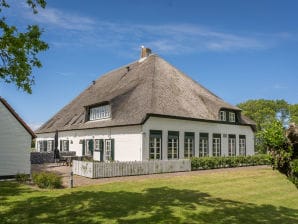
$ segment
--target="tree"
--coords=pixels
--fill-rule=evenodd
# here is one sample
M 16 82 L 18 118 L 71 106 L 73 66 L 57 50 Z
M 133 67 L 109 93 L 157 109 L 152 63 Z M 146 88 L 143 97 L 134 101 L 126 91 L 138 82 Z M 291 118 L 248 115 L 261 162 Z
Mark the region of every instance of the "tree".
M 298 104 L 292 104 L 294 105 L 290 105 L 289 108 L 290 118 L 290 122 L 293 123 L 298 124 Z
M 288 103 L 284 100 L 271 100 L 260 99 L 256 100 L 249 100 L 245 102 L 238 104 L 237 106 L 243 110 L 242 113 L 250 118 L 256 122 L 257 126 L 257 130 L 261 130 L 265 128 L 267 125 L 272 123 L 273 121 L 278 120 L 285 126 L 287 125 L 289 118 L 289 107 Z
M 258 143 L 265 146 L 270 154 L 272 158 L 272 163 L 273 167 L 286 174 L 289 175 L 290 169 L 290 163 L 293 150 L 292 151 L 292 146 L 288 140 L 286 136 L 284 128 L 281 122 L 276 120 L 271 123 L 267 125 L 267 127 L 257 133 L 257 139 Z
M 1 32 L 0 41 L 0 79 L 1 79 L 8 83 L 14 83 L 18 88 L 23 90 L 28 93 L 33 93 L 31 88 L 34 83 L 34 76 L 32 73 L 32 69 L 35 67 L 39 68 L 43 66 L 42 65 L 41 61 L 37 58 L 37 54 L 48 49 L 48 44 L 40 39 L 41 35 L 43 31 L 36 25 L 28 25 L 25 32 L 19 32 L 16 26 L 8 25 L 4 16 L 0 20 L 0 28 Z M 38 12 L 37 8 L 40 7 L 44 9 L 46 5 L 46 0 L 26 0 L 27 4 L 32 10 L 34 14 L 37 14 Z M 5 0 L 0 0 L 0 13 L 6 8 L 11 7 Z

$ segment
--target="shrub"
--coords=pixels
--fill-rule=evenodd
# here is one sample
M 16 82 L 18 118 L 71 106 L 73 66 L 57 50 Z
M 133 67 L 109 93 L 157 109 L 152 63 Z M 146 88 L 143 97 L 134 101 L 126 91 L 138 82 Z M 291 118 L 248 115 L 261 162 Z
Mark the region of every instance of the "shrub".
M 292 175 L 298 178 L 298 159 L 293 159 L 295 160 L 292 160 L 290 164 L 292 173 Z
M 51 188 L 49 189 L 57 188 L 61 188 L 62 186 L 62 177 L 57 174 L 48 172 L 42 172 L 38 173 L 34 173 L 32 176 L 33 181 L 38 187 L 43 188 Z
M 24 183 L 29 181 L 30 179 L 30 175 L 29 174 L 21 173 L 17 173 L 15 177 L 17 182 Z
M 191 160 L 191 170 L 208 169 L 220 168 L 231 167 L 247 166 L 258 165 L 269 165 L 271 164 L 270 157 L 269 155 L 263 154 L 258 154 L 260 155 L 246 156 L 238 156 L 218 157 L 192 157 Z

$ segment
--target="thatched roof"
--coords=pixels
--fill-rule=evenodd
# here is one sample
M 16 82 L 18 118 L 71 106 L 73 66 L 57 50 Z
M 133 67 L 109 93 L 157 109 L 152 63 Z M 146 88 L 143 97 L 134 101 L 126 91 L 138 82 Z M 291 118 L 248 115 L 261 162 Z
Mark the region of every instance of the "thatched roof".
M 177 117 L 213 121 L 218 121 L 219 109 L 224 108 L 236 111 L 240 111 L 240 109 L 225 102 L 157 55 L 152 54 L 143 60 L 137 61 L 108 73 L 102 76 L 37 130 L 36 133 L 40 133 L 67 130 L 83 129 L 141 124 L 151 115 L 173 116 Z M 112 119 L 92 121 L 86 121 L 86 106 L 100 103 L 107 102 L 111 105 Z M 246 118 L 242 117 L 239 123 L 244 124 L 254 125 L 254 123 Z

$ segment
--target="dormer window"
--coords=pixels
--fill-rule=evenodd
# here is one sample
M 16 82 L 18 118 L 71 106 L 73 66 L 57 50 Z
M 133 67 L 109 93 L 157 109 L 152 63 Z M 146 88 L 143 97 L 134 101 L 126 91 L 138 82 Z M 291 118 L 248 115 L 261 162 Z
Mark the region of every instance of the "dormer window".
M 102 105 L 93 107 L 90 108 L 89 119 L 90 121 L 103 119 L 110 118 L 111 116 L 111 109 L 110 105 Z
M 221 109 L 223 110 L 220 110 L 219 115 L 219 120 L 222 121 L 231 123 L 235 123 L 237 118 L 236 117 L 236 112 L 234 111 L 229 110 L 225 109 Z
M 222 121 L 226 121 L 226 111 L 220 111 L 220 120 Z
M 229 112 L 229 122 L 235 122 L 235 112 Z

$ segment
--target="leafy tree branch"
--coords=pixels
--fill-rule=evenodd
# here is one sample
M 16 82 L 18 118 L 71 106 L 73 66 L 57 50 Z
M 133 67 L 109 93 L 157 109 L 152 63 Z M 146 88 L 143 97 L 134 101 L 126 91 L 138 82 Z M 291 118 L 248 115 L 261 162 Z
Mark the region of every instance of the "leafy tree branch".
M 48 44 L 40 39 L 43 31 L 36 25 L 28 25 L 26 31 L 22 32 L 19 32 L 16 26 L 6 24 L 6 18 L 2 17 L 0 20 L 0 59 L 0 79 L 1 79 L 8 83 L 14 83 L 18 88 L 23 90 L 28 93 L 32 93 L 32 88 L 31 88 L 34 83 L 34 75 L 32 74 L 32 70 L 34 67 L 38 68 L 42 68 L 42 64 L 37 56 L 39 52 L 44 51 L 48 49 Z M 38 13 L 37 7 L 45 8 L 47 2 L 43 0 L 26 0 L 27 4 L 32 9 L 34 14 Z M 0 0 L 0 12 L 2 12 L 4 8 L 10 7 L 8 3 L 4 0 Z

